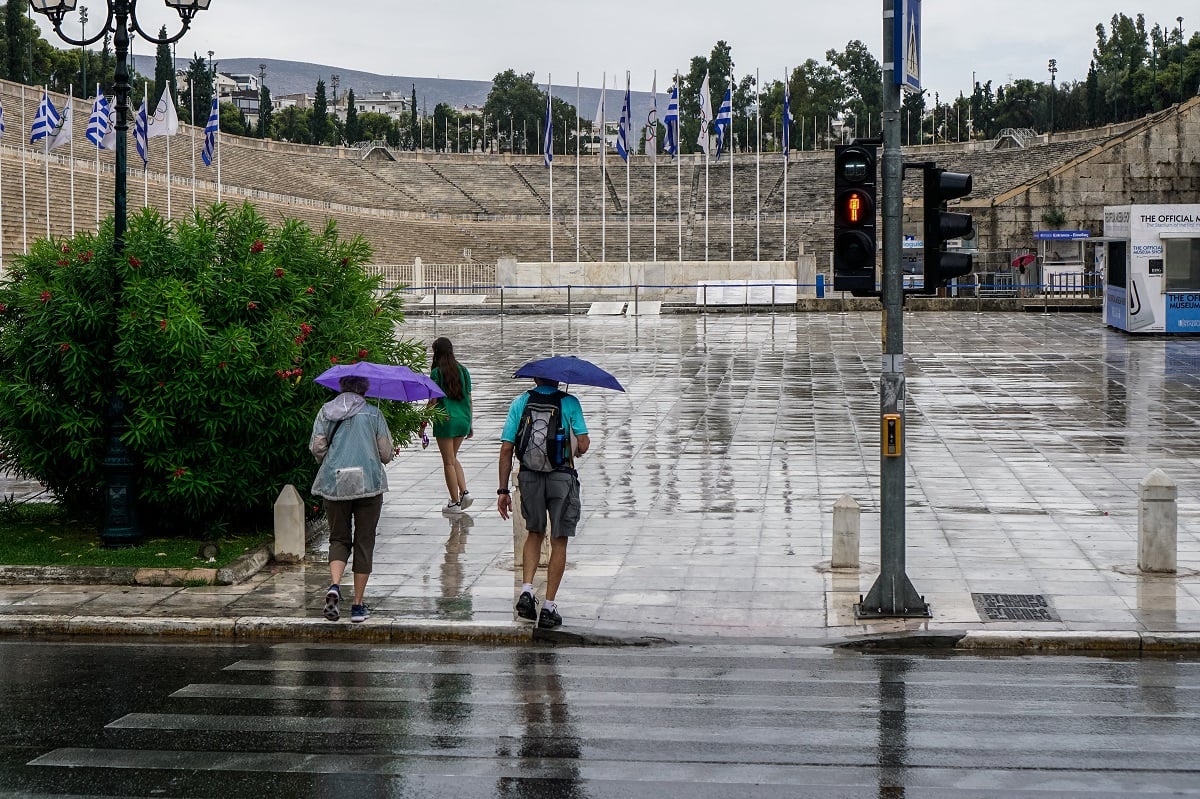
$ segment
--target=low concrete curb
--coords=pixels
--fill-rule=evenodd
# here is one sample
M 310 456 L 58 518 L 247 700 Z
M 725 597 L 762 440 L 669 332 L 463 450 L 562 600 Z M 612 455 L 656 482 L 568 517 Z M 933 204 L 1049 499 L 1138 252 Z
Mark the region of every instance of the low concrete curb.
M 158 617 L 13 615 L 0 615 L 0 636 L 136 636 L 246 640 L 298 640 L 309 641 L 360 640 L 394 643 L 449 642 L 511 644 L 527 644 L 533 641 L 533 627 L 512 623 L 481 623 L 427 620 L 400 620 L 375 617 L 365 623 L 334 623 L 316 618 L 239 617 L 235 618 L 164 618 Z
M 1065 654 L 1095 653 L 1106 654 L 1200 654 L 1200 632 L 1076 631 L 971 630 L 958 631 L 897 633 L 865 637 L 834 644 L 837 648 L 880 651 L 918 651 L 934 649 L 980 653 Z

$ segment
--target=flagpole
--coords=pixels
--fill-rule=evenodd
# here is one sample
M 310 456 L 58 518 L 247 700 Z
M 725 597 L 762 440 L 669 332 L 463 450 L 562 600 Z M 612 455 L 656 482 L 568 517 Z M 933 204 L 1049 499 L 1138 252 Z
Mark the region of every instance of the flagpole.
M 98 232 L 100 224 L 100 175 L 101 167 L 100 154 L 101 146 L 97 143 L 96 150 L 96 185 L 95 189 L 96 225 Z M 96 95 L 98 100 L 100 93 L 100 83 L 96 83 Z M 100 135 L 100 139 L 102 143 L 107 131 L 103 131 Z
M 46 237 L 50 239 L 50 203 L 49 180 L 48 170 L 49 166 L 49 147 L 52 137 L 48 133 L 43 139 L 45 191 L 46 227 Z M 43 83 L 43 96 L 49 103 L 46 85 Z
M 602 223 L 601 236 L 601 261 L 606 263 L 606 190 L 607 186 L 606 175 L 606 149 L 605 96 L 607 81 L 606 71 L 602 75 L 602 86 L 600 108 L 601 148 L 600 152 L 601 182 L 600 190 L 601 198 L 601 219 Z
M 576 106 L 577 114 L 576 121 L 577 149 L 575 163 L 576 190 L 575 239 L 576 262 L 580 262 L 580 171 L 582 150 L 581 149 L 580 99 L 580 80 L 579 73 L 577 70 L 577 97 Z
M 192 210 L 196 210 L 196 186 L 195 182 L 196 162 L 196 150 L 195 143 L 196 121 L 194 113 L 194 88 L 189 84 L 189 118 L 191 122 L 191 179 L 192 201 Z M 260 108 L 260 114 L 263 112 Z
M 2 158 L 0 158 L 0 279 L 3 278 L 3 198 L 2 192 L 3 180 Z M 0 105 L 0 137 L 3 133 L 3 109 Z
M 222 148 L 220 141 L 219 102 L 219 96 L 215 72 L 214 72 L 212 85 L 213 95 L 217 103 L 217 122 L 216 131 L 214 137 L 214 148 L 216 152 L 217 180 L 217 202 L 221 204 L 222 198 L 222 180 L 221 176 L 222 154 Z
M 682 213 L 681 190 L 681 113 L 679 109 L 679 74 L 677 70 L 674 79 L 674 84 L 676 103 L 676 111 L 675 152 L 674 156 L 677 168 L 677 228 L 678 260 L 682 262 Z
M 147 116 L 145 134 L 145 148 L 146 154 L 143 167 L 144 189 L 144 203 L 143 208 L 148 207 L 148 169 L 149 147 L 149 139 L 148 118 Z M 148 82 L 144 82 L 143 105 L 149 114 L 148 101 Z
M 549 238 L 550 258 L 551 263 L 555 262 L 554 251 L 554 210 L 553 187 L 553 164 L 552 151 L 553 147 L 552 122 L 552 75 L 548 72 L 547 105 L 547 129 L 545 137 L 548 141 L 549 146 L 544 156 L 548 159 L 549 173 L 549 210 L 550 232 Z
M 630 149 L 632 121 L 632 112 L 630 100 L 630 74 L 627 69 L 627 87 L 625 97 L 625 136 L 626 156 L 625 160 L 626 166 L 626 204 L 627 240 L 627 263 L 631 262 L 631 198 L 630 163 L 632 155 Z
M 733 90 L 735 86 L 735 78 L 731 71 L 729 88 L 730 100 L 730 117 L 726 127 L 726 133 L 728 138 L 729 160 L 729 175 L 730 197 L 729 204 L 730 218 L 730 242 L 729 261 L 733 263 L 734 257 L 734 152 L 734 138 L 735 128 L 733 123 L 732 106 Z
M 756 172 L 756 254 L 755 261 L 761 261 L 761 95 L 759 71 L 756 67 L 756 98 L 755 102 L 756 112 L 756 130 L 755 149 L 756 157 L 755 162 Z
M 75 210 L 76 212 L 75 193 L 75 172 L 73 124 L 73 85 L 69 87 L 68 104 L 68 110 L 72 123 L 71 135 L 69 141 L 70 177 L 71 209 L 71 232 L 73 238 L 76 233 Z
M 26 160 L 24 152 L 25 146 L 22 140 L 21 149 L 22 189 L 22 228 L 23 252 L 28 253 L 27 219 L 28 215 L 27 210 L 26 175 Z M 22 83 L 21 90 L 21 125 L 23 131 L 27 129 L 25 107 L 25 88 Z
M 654 153 L 646 153 L 651 157 L 652 163 L 653 188 L 652 193 L 652 261 L 657 263 L 657 127 L 658 121 L 656 109 L 656 71 L 654 69 L 652 83 L 652 108 L 654 112 L 654 137 L 645 139 L 646 145 L 654 148 Z
M 167 189 L 167 218 L 172 219 L 172 196 L 171 173 L 171 153 L 170 142 L 172 138 L 169 123 L 165 121 L 167 125 L 167 132 L 164 138 L 166 139 L 166 167 Z M 163 96 L 166 97 L 169 103 L 174 104 L 174 98 L 170 96 L 169 87 L 164 88 Z
M 788 208 L 788 178 L 789 156 L 787 148 L 783 148 L 784 173 L 783 186 L 784 190 L 783 199 L 783 227 L 782 231 L 783 247 L 783 261 L 787 262 L 787 230 Z M 785 112 L 782 119 L 783 133 L 783 139 L 788 140 L 788 129 L 789 121 Z M 785 97 L 789 91 L 788 81 L 789 77 L 789 70 L 785 67 L 785 80 L 784 85 Z M 814 146 L 816 135 L 816 129 L 814 124 Z M 803 139 L 801 139 L 801 148 L 803 145 Z

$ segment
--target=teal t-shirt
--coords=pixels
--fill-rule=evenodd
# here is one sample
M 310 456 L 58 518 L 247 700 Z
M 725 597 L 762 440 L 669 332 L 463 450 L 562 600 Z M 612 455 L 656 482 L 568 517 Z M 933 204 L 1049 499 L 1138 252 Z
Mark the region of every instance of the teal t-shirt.
M 462 399 L 452 399 L 448 397 L 439 398 L 436 405 L 448 415 L 444 421 L 435 422 L 433 426 L 433 435 L 437 438 L 451 438 L 465 436 L 470 432 L 472 426 L 471 393 L 472 386 L 469 371 L 459 363 L 459 371 L 463 389 Z M 432 380 L 445 390 L 439 367 L 433 367 L 430 375 Z
M 566 424 L 576 436 L 583 435 L 588 433 L 580 403 L 575 396 L 568 394 L 562 398 L 561 406 L 563 417 Z M 501 441 L 515 443 L 517 432 L 524 409 L 528 399 L 528 391 L 515 398 L 510 406 L 501 435 Z M 547 386 L 537 386 L 532 390 L 549 395 L 557 389 Z

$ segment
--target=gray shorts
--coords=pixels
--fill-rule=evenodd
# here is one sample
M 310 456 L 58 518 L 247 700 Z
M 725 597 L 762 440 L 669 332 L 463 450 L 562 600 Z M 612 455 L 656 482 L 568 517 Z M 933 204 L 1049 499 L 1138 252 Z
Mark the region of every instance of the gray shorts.
M 575 475 L 565 471 L 539 472 L 522 468 L 518 474 L 521 509 L 528 532 L 542 534 L 546 532 L 548 518 L 552 537 L 574 537 L 581 514 L 579 483 Z

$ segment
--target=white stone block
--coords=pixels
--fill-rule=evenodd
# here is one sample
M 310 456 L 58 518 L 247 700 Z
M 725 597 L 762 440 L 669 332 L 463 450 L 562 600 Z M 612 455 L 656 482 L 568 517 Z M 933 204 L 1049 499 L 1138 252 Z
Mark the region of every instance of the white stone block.
M 861 509 L 856 500 L 849 494 L 845 494 L 834 503 L 833 522 L 832 553 L 831 568 L 859 568 L 860 560 Z
M 1175 573 L 1177 569 L 1177 534 L 1178 516 L 1177 503 L 1178 489 L 1174 480 L 1161 469 L 1155 468 L 1139 483 L 1138 534 L 1138 566 L 1141 571 L 1159 573 Z
M 274 534 L 275 540 L 274 555 L 276 560 L 282 562 L 298 562 L 303 559 L 305 552 L 305 533 L 304 504 L 296 488 L 288 483 L 281 491 L 274 505 Z

